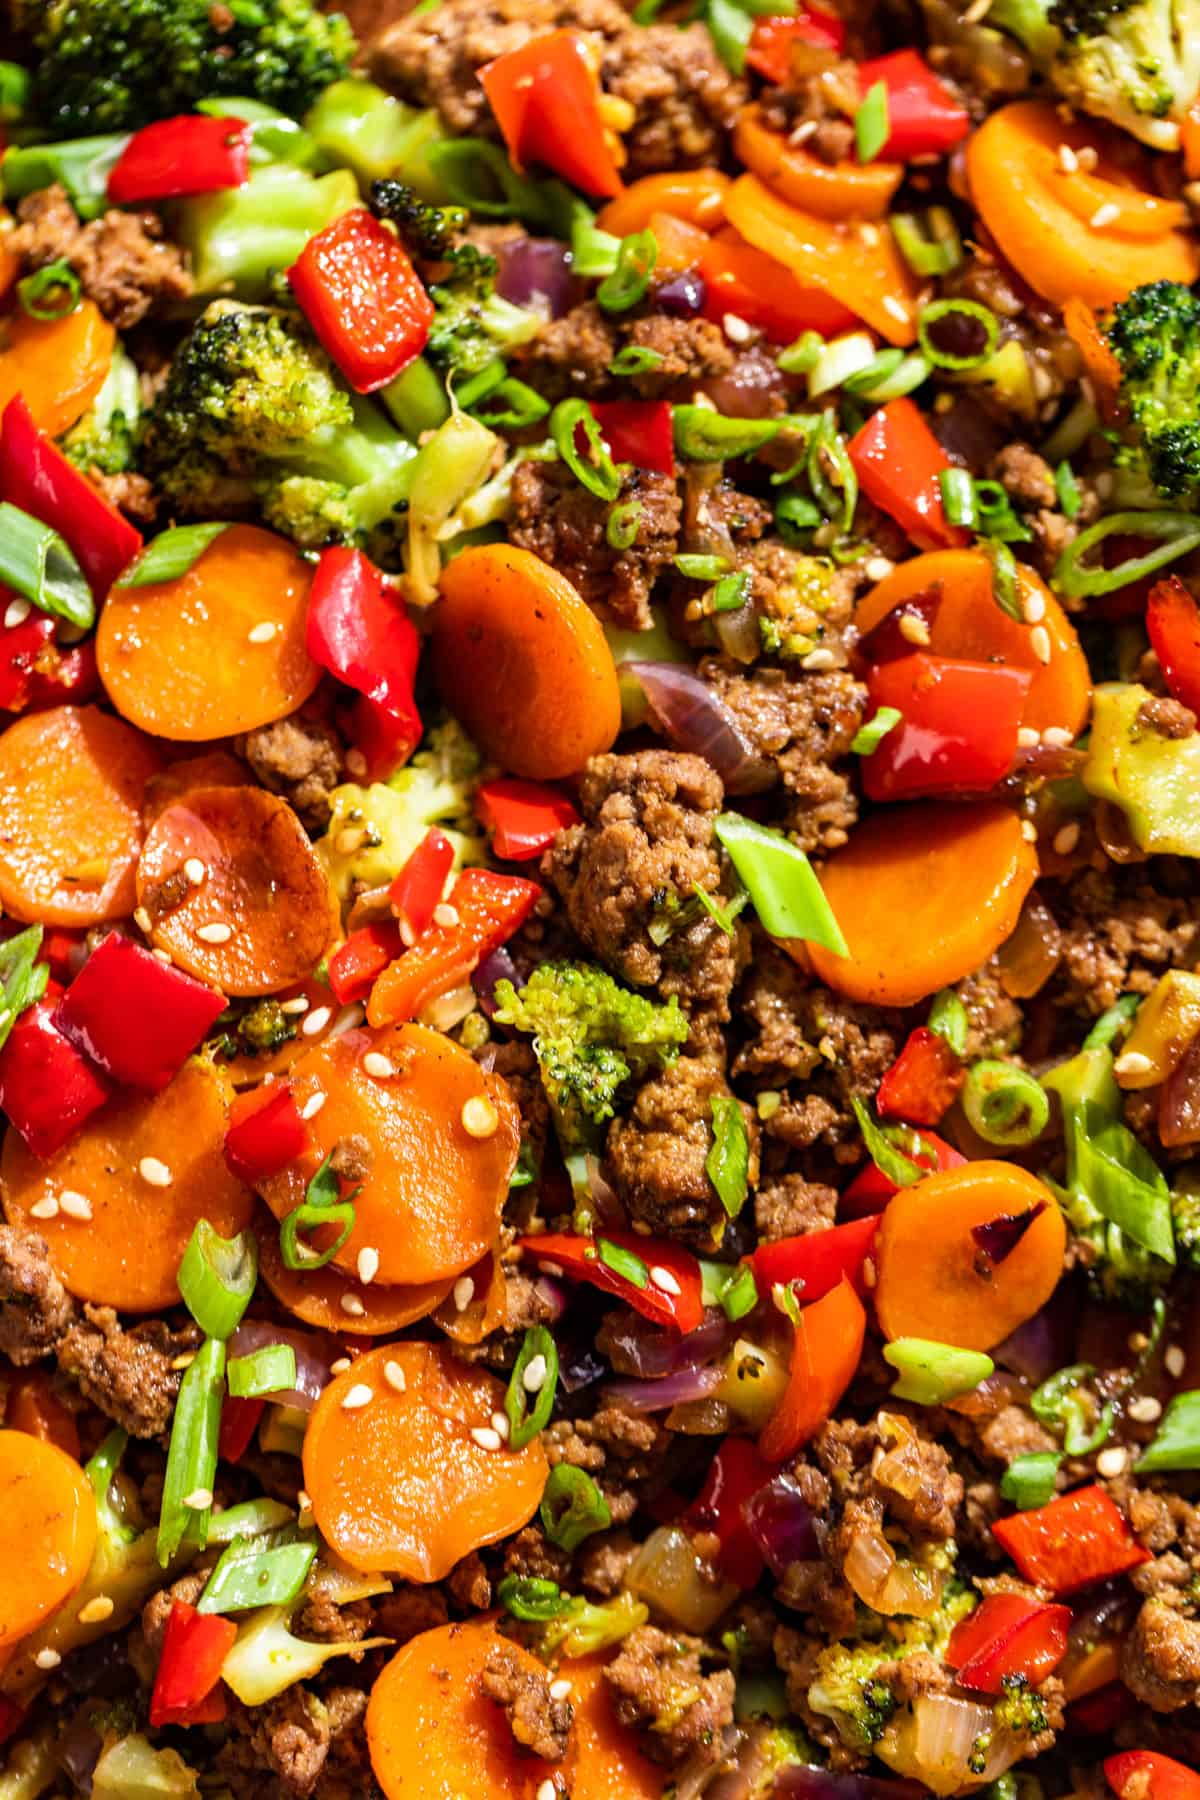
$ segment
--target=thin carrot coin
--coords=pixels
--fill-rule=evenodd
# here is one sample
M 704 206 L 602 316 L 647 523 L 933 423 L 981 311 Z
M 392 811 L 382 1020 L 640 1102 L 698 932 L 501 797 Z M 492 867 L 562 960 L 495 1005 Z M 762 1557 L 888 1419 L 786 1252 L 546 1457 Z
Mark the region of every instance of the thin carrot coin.
M 175 964 L 231 996 L 267 995 L 288 988 L 312 972 L 338 932 L 336 896 L 292 807 L 281 799 L 253 786 L 199 788 L 161 812 L 148 831 L 137 871 L 138 903 L 151 916 L 153 944 L 167 952 Z
M 441 1580 L 463 1556 L 522 1528 L 537 1509 L 550 1468 L 538 1438 L 517 1452 L 506 1446 L 490 1422 L 504 1402 L 504 1385 L 485 1369 L 458 1362 L 448 1349 L 421 1342 L 400 1342 L 369 1350 L 324 1389 L 309 1422 L 303 1449 L 304 1482 L 321 1536 L 349 1566 L 366 1573 L 386 1573 L 423 1583 Z
M 820 980 L 850 998 L 890 1006 L 909 1006 L 980 968 L 1011 933 L 1038 869 L 1036 849 L 1024 838 L 1018 816 L 998 802 L 962 808 L 930 802 L 881 809 L 855 828 L 847 845 L 828 860 L 819 878 L 850 952 L 844 959 L 814 943 L 803 946 Z
M 725 196 L 730 185 L 730 178 L 718 169 L 712 167 L 652 174 L 634 181 L 602 209 L 596 220 L 598 228 L 620 238 L 646 228 L 655 214 L 667 214 L 708 232 L 717 228 L 723 221 Z
M 198 788 L 252 785 L 252 779 L 246 765 L 230 752 L 223 750 L 214 750 L 194 756 L 184 756 L 169 764 L 147 784 L 145 809 L 147 824 L 168 807 Z
M 830 164 L 766 125 L 758 105 L 741 110 L 734 131 L 734 153 L 748 169 L 784 200 L 826 219 L 882 219 L 904 175 L 903 164 L 876 161 L 866 164 L 853 159 Z
M 79 1464 L 55 1445 L 15 1429 L 0 1431 L 0 1513 L 5 1525 L 0 1537 L 0 1647 L 12 1644 L 36 1628 L 80 1587 L 91 1563 L 97 1535 L 95 1497 Z
M 291 1271 L 282 1261 L 277 1230 L 265 1224 L 255 1226 L 259 1245 L 259 1269 L 262 1280 L 277 1300 L 305 1324 L 334 1333 L 350 1332 L 358 1336 L 389 1336 L 433 1312 L 450 1294 L 454 1278 L 422 1285 L 397 1286 L 354 1280 L 330 1265 L 314 1270 Z
M 519 1146 L 519 1117 L 504 1082 L 481 1071 L 473 1059 L 448 1037 L 416 1024 L 373 1032 L 355 1029 L 305 1054 L 293 1064 L 288 1078 L 301 1113 L 317 1093 L 325 1098 L 309 1125 L 311 1148 L 296 1163 L 261 1185 L 262 1196 L 280 1221 L 302 1203 L 307 1183 L 340 1139 L 357 1136 L 370 1147 L 370 1163 L 355 1201 L 355 1228 L 335 1259 L 338 1266 L 353 1275 L 363 1248 L 378 1254 L 377 1280 L 386 1285 L 425 1284 L 461 1274 L 492 1249 Z M 336 1234 L 315 1232 L 312 1241 L 319 1248 Z M 474 1135 L 463 1120 L 467 1120 L 486 1135 Z
M 115 330 L 90 299 L 84 299 L 69 313 L 55 320 L 39 321 L 18 309 L 4 322 L 0 350 L 0 413 L 18 393 L 24 398 L 37 427 L 54 438 L 74 426 L 96 399 L 110 369 L 116 340 Z
M 453 1284 L 454 1291 L 441 1303 L 435 1318 L 436 1326 L 457 1343 L 476 1346 L 504 1324 L 507 1315 L 508 1287 L 497 1246 L 471 1270 Z M 471 1283 L 469 1294 L 466 1288 L 466 1281 Z
M 643 1755 L 635 1733 L 617 1719 L 603 1669 L 611 1658 L 611 1651 L 573 1660 L 563 1666 L 563 1676 L 570 1680 L 578 1758 L 570 1800 L 660 1800 L 664 1784 L 664 1769 Z
M 145 785 L 161 766 L 158 750 L 128 725 L 93 707 L 66 706 L 20 717 L 0 737 L 0 904 L 18 920 L 64 926 L 85 926 L 129 915 L 135 905 L 135 868 L 142 841 L 142 802 Z
M 0 1158 L 0 1197 L 8 1222 L 41 1234 L 49 1245 L 51 1262 L 66 1287 L 78 1298 L 132 1312 L 151 1312 L 178 1303 L 177 1270 L 196 1222 L 205 1217 L 223 1236 L 232 1236 L 249 1222 L 254 1198 L 226 1169 L 222 1152 L 230 1090 L 227 1081 L 206 1062 L 192 1058 L 162 1092 L 153 1096 L 120 1094 L 99 1111 L 65 1147 L 45 1162 L 34 1158 L 13 1128 L 8 1131 Z
M 5 1428 L 21 1431 L 55 1445 L 76 1461 L 80 1461 L 80 1441 L 75 1417 L 56 1392 L 44 1368 L 36 1367 L 20 1371 L 9 1386 L 4 1420 Z
M 250 1045 L 240 1048 L 222 1067 L 233 1085 L 239 1090 L 259 1084 L 269 1076 L 285 1074 L 300 1056 L 323 1041 L 335 1024 L 341 1010 L 327 985 L 310 976 L 289 990 L 272 997 L 292 1032 L 274 1047 L 257 1052 Z
M 321 675 L 305 648 L 306 609 L 313 570 L 288 541 L 256 526 L 239 524 L 222 531 L 187 573 L 169 582 L 112 589 L 101 615 L 95 642 L 101 678 L 115 708 L 126 718 L 157 736 L 180 742 L 206 741 L 254 729 L 291 714 L 314 690 Z

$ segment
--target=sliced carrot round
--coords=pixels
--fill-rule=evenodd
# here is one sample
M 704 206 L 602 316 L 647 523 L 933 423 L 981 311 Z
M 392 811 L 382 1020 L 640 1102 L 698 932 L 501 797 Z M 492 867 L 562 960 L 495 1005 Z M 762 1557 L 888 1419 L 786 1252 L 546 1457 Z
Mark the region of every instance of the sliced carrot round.
M 94 707 L 66 706 L 18 718 L 0 737 L 0 904 L 19 920 L 63 926 L 86 926 L 130 914 L 135 904 L 135 868 L 142 840 L 142 803 L 145 784 L 161 766 L 157 749 L 129 726 Z
M 433 621 L 432 649 L 434 673 L 446 703 L 486 754 L 517 775 L 538 779 L 556 779 L 579 771 L 590 757 L 611 747 L 621 725 L 620 693 L 613 657 L 598 621 L 569 580 L 529 551 L 502 543 L 469 548 L 450 563 L 442 575 L 440 600 Z
M 601 1653 L 570 1661 L 563 1673 L 570 1679 L 578 1759 L 571 1791 L 572 1800 L 661 1800 L 665 1771 L 642 1753 L 635 1733 L 616 1718 L 609 1686 L 602 1673 L 612 1654 Z
M 153 944 L 167 952 L 175 964 L 231 996 L 267 995 L 289 987 L 311 973 L 337 934 L 338 905 L 327 875 L 294 811 L 285 801 L 256 787 L 199 788 L 161 812 L 147 833 L 137 871 L 137 902 L 151 916 Z
M 856 827 L 847 845 L 828 860 L 819 878 L 850 952 L 845 958 L 812 943 L 803 947 L 821 981 L 851 998 L 891 1006 L 909 1006 L 981 967 L 1012 931 L 1038 871 L 1036 849 L 1024 838 L 1018 816 L 1000 803 L 983 803 L 966 808 L 921 802 L 879 811 Z
M 91 1563 L 97 1535 L 95 1499 L 89 1482 L 78 1463 L 55 1445 L 20 1431 L 8 1429 L 0 1432 L 0 1515 L 5 1523 L 0 1539 L 0 1646 L 10 1645 L 32 1631 L 80 1587 Z
M 1028 565 L 1017 563 L 1017 597 L 1033 616 L 1028 624 L 1010 617 L 994 600 L 992 563 L 986 553 L 968 548 L 923 553 L 898 564 L 888 576 L 865 594 L 856 609 L 855 624 L 862 637 L 871 631 L 897 606 L 935 590 L 939 597 L 931 628 L 930 650 L 934 655 L 971 661 L 995 661 L 1034 673 L 1023 716 L 1023 723 L 1039 732 L 1051 726 L 1077 735 L 1087 721 L 1091 694 L 1090 671 L 1075 630 L 1051 590 Z M 1051 650 L 1048 662 L 1039 658 L 1034 630 L 1042 625 Z
M 740 111 L 734 131 L 734 152 L 746 168 L 787 201 L 825 219 L 840 220 L 851 218 L 882 219 L 906 171 L 899 163 L 845 161 L 829 164 L 765 124 L 759 107 L 753 105 Z
M 170 763 L 148 783 L 145 800 L 145 814 L 148 823 L 160 813 L 198 788 L 253 785 L 247 766 L 229 751 L 213 750 L 193 756 L 183 756 Z
M 248 731 L 289 715 L 314 691 L 321 674 L 305 648 L 306 611 L 313 570 L 288 541 L 259 527 L 241 524 L 222 531 L 187 573 L 170 582 L 112 589 L 101 615 L 95 642 L 101 678 L 114 705 L 122 715 L 145 730 L 175 742 L 205 741 Z
M 599 228 L 619 238 L 646 228 L 654 214 L 668 214 L 707 231 L 713 230 L 723 221 L 725 196 L 730 185 L 730 178 L 720 170 L 711 167 L 646 175 L 633 182 L 603 208 L 596 221 Z
M 1043 1183 L 1018 1165 L 983 1159 L 944 1170 L 901 1190 L 885 1209 L 876 1247 L 877 1283 L 873 1294 L 880 1324 L 889 1339 L 916 1336 L 984 1352 L 1003 1340 L 1047 1301 L 1061 1278 L 1066 1242 L 1066 1225 L 1057 1201 Z M 971 1229 L 1001 1218 L 1022 1219 L 1040 1208 L 1014 1246 L 999 1262 L 985 1255 Z
M 19 309 L 5 321 L 0 349 L 0 413 L 18 393 L 25 399 L 36 426 L 51 437 L 59 436 L 79 420 L 95 400 L 109 372 L 116 340 L 115 330 L 90 299 L 83 299 L 73 311 L 55 320 L 38 321 Z
M 290 1002 L 306 1001 L 307 1007 L 285 1014 L 294 1030 L 294 1035 L 285 1038 L 274 1049 L 255 1052 L 251 1047 L 239 1048 L 230 1060 L 221 1065 L 231 1082 L 239 1090 L 257 1085 L 269 1077 L 286 1073 L 298 1058 L 322 1042 L 332 1029 L 341 1011 L 329 988 L 313 975 L 273 998 L 283 1008 Z
M 360 1249 L 373 1248 L 379 1256 L 377 1280 L 393 1285 L 434 1282 L 463 1273 L 492 1249 L 519 1146 L 519 1115 L 503 1081 L 482 1071 L 463 1049 L 439 1032 L 413 1024 L 378 1031 L 353 1030 L 307 1053 L 293 1064 L 288 1078 L 301 1112 L 318 1092 L 325 1100 L 309 1123 L 310 1149 L 293 1165 L 261 1185 L 263 1198 L 280 1221 L 302 1203 L 307 1182 L 338 1141 L 356 1135 L 370 1146 L 371 1162 L 355 1201 L 355 1228 L 335 1259 L 340 1268 L 353 1273 Z M 473 1136 L 463 1121 L 469 1101 L 468 1117 L 477 1112 L 496 1127 L 484 1136 Z M 320 1248 L 337 1234 L 316 1232 L 311 1241 Z
M 521 1529 L 537 1510 L 550 1468 L 538 1438 L 517 1452 L 496 1440 L 490 1419 L 504 1404 L 504 1385 L 485 1369 L 457 1361 L 447 1348 L 420 1342 L 400 1342 L 368 1351 L 324 1390 L 311 1417 L 303 1446 L 304 1481 L 322 1537 L 349 1566 L 364 1572 L 393 1574 L 415 1582 L 440 1581 L 464 1555 Z
M 177 1270 L 196 1222 L 204 1217 L 224 1236 L 233 1236 L 249 1222 L 254 1198 L 225 1168 L 223 1146 L 230 1089 L 225 1079 L 205 1061 L 192 1058 L 161 1093 L 149 1097 L 125 1093 L 113 1099 L 61 1150 L 44 1162 L 35 1158 L 12 1128 L 8 1132 L 0 1159 L 0 1195 L 8 1223 L 29 1227 L 47 1240 L 53 1265 L 68 1290 L 78 1298 L 132 1312 L 151 1312 L 178 1303 Z M 86 1200 L 91 1217 L 62 1210 L 59 1201 L 66 1192 Z
M 450 1295 L 454 1278 L 426 1284 L 402 1286 L 359 1282 L 330 1265 L 315 1270 L 288 1270 L 281 1257 L 277 1230 L 258 1225 L 259 1269 L 263 1282 L 278 1301 L 304 1323 L 326 1331 L 364 1336 L 390 1336 L 433 1312 Z

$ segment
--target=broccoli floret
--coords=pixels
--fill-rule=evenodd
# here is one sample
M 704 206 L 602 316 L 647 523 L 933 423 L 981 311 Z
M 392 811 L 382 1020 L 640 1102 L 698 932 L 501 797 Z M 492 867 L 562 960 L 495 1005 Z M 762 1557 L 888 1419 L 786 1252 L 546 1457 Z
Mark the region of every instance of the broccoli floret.
M 1192 1171 L 1186 1171 L 1178 1178 L 1178 1184 L 1171 1196 L 1171 1208 L 1177 1255 L 1183 1266 L 1200 1271 L 1200 1181 Z
M 209 516 L 255 510 L 305 548 L 317 548 L 336 540 L 366 542 L 405 498 L 414 450 L 372 402 L 342 387 L 333 366 L 295 315 L 219 300 L 209 307 L 176 352 L 166 383 L 144 425 L 140 462 L 166 500 L 181 514 Z
M 1184 284 L 1163 280 L 1137 288 L 1114 308 L 1106 323 L 1106 336 L 1121 370 L 1121 396 L 1137 442 L 1125 456 L 1143 469 L 1160 493 L 1174 501 L 1195 503 L 1200 487 L 1200 299 Z
M 469 214 L 462 207 L 441 207 L 423 200 L 403 181 L 388 178 L 373 181 L 367 202 L 375 216 L 392 223 L 411 254 L 430 260 L 444 260 L 453 254 L 456 237 L 468 222 Z
M 199 100 L 225 95 L 249 96 L 293 115 L 301 114 L 327 85 L 346 74 L 356 47 L 348 21 L 340 14 L 322 14 L 307 0 L 254 0 L 254 4 L 214 7 L 209 0 L 43 0 L 24 8 L 39 53 L 34 70 L 34 106 L 49 135 L 69 136 L 136 128 L 151 121 L 194 110 Z
M 62 440 L 62 447 L 69 460 L 82 470 L 111 475 L 128 471 L 134 459 L 136 434 L 141 408 L 140 376 L 133 361 L 118 343 L 114 350 L 108 374 L 93 404 Z
M 1044 1701 L 1030 1685 L 1027 1677 L 1020 1673 L 1002 1677 L 1003 1692 L 994 1705 L 995 1727 L 1016 1736 L 1035 1738 L 1046 1731 L 1048 1722 Z
M 436 311 L 425 353 L 435 362 L 461 376 L 477 373 L 500 354 L 530 340 L 540 328 L 541 319 L 534 310 L 521 308 L 495 294 L 496 259 L 470 244 L 462 244 L 449 251 L 444 258 L 451 266 L 441 282 L 429 289 Z
M 862 1609 L 866 1623 L 858 1639 L 826 1646 L 817 1656 L 815 1677 L 807 1692 L 808 1707 L 832 1720 L 844 1742 L 853 1749 L 868 1751 L 877 1744 L 900 1707 L 890 1683 L 879 1678 L 884 1665 L 894 1665 L 911 1655 L 922 1654 L 942 1658 L 954 1627 L 974 1609 L 978 1599 L 973 1589 L 953 1575 L 945 1583 L 937 1610 L 930 1618 L 886 1618 Z M 955 1545 L 946 1546 L 946 1558 L 952 1562 Z

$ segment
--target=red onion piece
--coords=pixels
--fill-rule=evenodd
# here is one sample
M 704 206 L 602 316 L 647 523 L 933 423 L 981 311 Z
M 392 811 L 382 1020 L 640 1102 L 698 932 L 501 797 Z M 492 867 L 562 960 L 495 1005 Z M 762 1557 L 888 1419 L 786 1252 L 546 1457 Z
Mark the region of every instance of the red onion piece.
M 903 1778 L 889 1779 L 850 1773 L 833 1773 L 828 1768 L 806 1765 L 792 1765 L 781 1770 L 776 1778 L 772 1793 L 776 1800 L 928 1800 L 928 1789 L 920 1782 Z
M 702 1324 L 686 1335 L 664 1331 L 630 1311 L 606 1333 L 606 1347 L 615 1372 L 619 1375 L 652 1381 L 711 1363 L 733 1343 L 736 1332 L 719 1308 L 709 1308 Z
M 1168 1077 L 1161 1092 L 1158 1116 L 1159 1136 L 1165 1147 L 1176 1147 L 1200 1141 L 1200 1036 L 1192 1040 L 1176 1067 Z
M 706 1398 L 725 1380 L 724 1370 L 716 1367 L 686 1369 L 658 1380 L 608 1383 L 603 1391 L 606 1400 L 637 1413 L 645 1413 L 666 1410 L 678 1405 Z
M 704 306 L 708 288 L 703 278 L 694 272 L 686 271 L 673 277 L 656 288 L 653 295 L 653 302 L 657 309 L 675 317 L 696 316 Z
M 485 957 L 475 970 L 470 980 L 485 1016 L 491 1020 L 498 1007 L 495 992 L 496 984 L 504 978 L 517 984 L 517 970 L 512 958 L 505 947 L 501 947 Z
M 549 1323 L 555 1323 L 561 1319 L 566 1309 L 567 1296 L 564 1286 L 552 1277 L 541 1275 L 534 1281 L 534 1291 L 542 1305 L 552 1310 L 553 1316 Z
M 821 1555 L 815 1532 L 815 1515 L 803 1497 L 798 1484 L 786 1471 L 775 1477 L 742 1503 L 741 1512 L 747 1528 L 769 1567 L 776 1576 L 782 1577 L 793 1563 L 813 1561 Z
M 722 414 L 739 418 L 756 419 L 770 416 L 783 408 L 777 404 L 786 393 L 786 382 L 775 361 L 761 347 L 755 346 L 738 356 L 731 371 L 727 374 L 716 377 L 704 384 L 704 391 Z
M 296 1387 L 267 1396 L 272 1403 L 309 1412 L 332 1377 L 327 1354 L 328 1341 L 316 1335 L 254 1319 L 244 1319 L 229 1340 L 228 1351 L 229 1356 L 245 1356 L 265 1347 L 286 1343 L 294 1349 L 296 1360 Z
M 994 1265 L 1002 1263 L 1016 1248 L 1030 1227 L 1046 1209 L 1046 1202 L 1040 1201 L 1018 1214 L 1005 1214 L 971 1227 L 971 1234 L 975 1243 L 983 1255 Z
M 565 245 L 554 239 L 525 237 L 500 246 L 497 252 L 496 293 L 514 305 L 542 309 L 552 318 L 559 318 L 569 309 L 572 280 L 569 253 Z
M 1078 1313 L 1078 1296 L 1072 1292 L 1070 1283 L 1063 1283 L 1055 1294 L 1039 1311 L 1021 1325 L 992 1352 L 995 1363 L 1022 1376 L 1035 1386 L 1056 1369 L 1071 1361 Z
M 643 686 L 654 721 L 677 749 L 697 754 L 710 763 L 721 778 L 728 794 L 741 796 L 762 792 L 774 785 L 779 775 L 774 764 L 754 754 L 730 711 L 719 698 L 691 669 L 676 663 L 628 662 L 623 668 Z

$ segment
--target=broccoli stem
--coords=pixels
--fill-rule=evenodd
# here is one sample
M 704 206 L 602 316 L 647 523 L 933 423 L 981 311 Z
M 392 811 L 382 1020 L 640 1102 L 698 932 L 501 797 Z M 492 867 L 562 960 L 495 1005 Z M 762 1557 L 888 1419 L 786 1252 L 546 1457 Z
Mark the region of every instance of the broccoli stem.
M 222 294 L 253 301 L 267 298 L 271 277 L 291 266 L 313 234 L 359 203 L 354 176 L 344 169 L 317 178 L 289 164 L 273 163 L 255 171 L 243 186 L 176 202 L 175 234 L 191 255 L 196 292 L 201 297 Z

